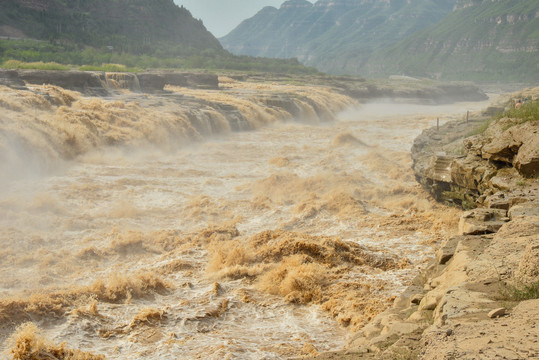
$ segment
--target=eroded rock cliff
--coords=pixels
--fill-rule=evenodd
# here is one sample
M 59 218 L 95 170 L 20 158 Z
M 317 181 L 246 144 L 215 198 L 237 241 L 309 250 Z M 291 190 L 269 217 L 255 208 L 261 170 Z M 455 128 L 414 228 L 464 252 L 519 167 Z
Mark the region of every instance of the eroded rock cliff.
M 536 324 L 539 319 L 539 196 L 538 158 L 539 120 L 531 108 L 521 108 L 529 117 L 511 109 L 489 123 L 489 114 L 503 108 L 489 108 L 481 114 L 473 114 L 469 119 L 447 123 L 443 126 L 426 130 L 415 141 L 412 152 L 416 177 L 436 199 L 473 209 L 462 213 L 459 225 L 459 235 L 442 242 L 434 260 L 402 295 L 396 298 L 392 307 L 377 317 L 350 340 L 349 349 L 344 353 L 322 355 L 317 359 L 394 359 L 398 358 L 415 359 L 483 359 L 504 358 L 525 359 L 539 356 L 537 345 L 539 330 Z M 539 89 L 533 89 L 512 96 L 516 99 L 528 98 L 529 106 L 536 106 Z
M 194 73 L 163 71 L 153 71 L 135 74 L 122 72 L 75 71 L 17 70 L 6 70 L 0 69 L 0 84 L 12 87 L 24 87 L 25 83 L 36 85 L 50 84 L 70 90 L 78 91 L 84 94 L 101 96 L 109 95 L 110 91 L 121 89 L 125 89 L 134 91 L 151 92 L 163 90 L 166 85 L 179 86 L 197 89 L 218 89 L 218 75 L 203 73 Z
M 473 115 L 467 120 L 454 121 L 437 128 L 427 129 L 416 139 L 412 148 L 413 166 L 417 179 L 437 200 L 457 205 L 469 209 L 479 206 L 508 209 L 512 206 L 525 201 L 531 196 L 536 197 L 537 178 L 539 174 L 539 119 L 531 118 L 512 118 L 510 114 L 492 120 L 488 113 L 496 110 L 492 108 L 482 114 Z M 533 95 L 529 95 L 529 106 L 537 106 Z M 525 98 L 525 94 L 517 97 Z

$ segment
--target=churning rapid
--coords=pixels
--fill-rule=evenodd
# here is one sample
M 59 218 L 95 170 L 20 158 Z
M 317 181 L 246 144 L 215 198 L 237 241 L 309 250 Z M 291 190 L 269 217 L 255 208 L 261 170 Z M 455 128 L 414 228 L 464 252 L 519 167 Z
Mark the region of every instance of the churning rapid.
M 269 359 L 297 357 L 345 347 L 346 336 L 386 308 L 432 254 L 432 244 L 453 232 L 456 211 L 434 203 L 413 179 L 409 150 L 413 139 L 424 128 L 485 105 L 478 103 L 439 107 L 383 103 L 356 106 L 353 101 L 326 88 L 244 83 L 226 79 L 226 90 L 192 90 L 170 87 L 164 94 L 137 94 L 121 89 L 112 98 L 92 98 L 51 86 L 40 86 L 21 91 L 0 86 L 0 240 L 0 338 L 2 358 L 28 359 L 29 353 L 85 359 Z

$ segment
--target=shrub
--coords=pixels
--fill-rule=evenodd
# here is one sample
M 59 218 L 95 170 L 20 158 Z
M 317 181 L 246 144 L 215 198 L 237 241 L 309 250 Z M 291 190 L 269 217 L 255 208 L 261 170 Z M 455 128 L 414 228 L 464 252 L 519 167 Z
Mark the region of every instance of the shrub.
M 529 121 L 539 120 L 539 98 L 534 100 L 528 101 L 522 104 L 518 109 L 512 108 L 500 114 L 497 118 L 500 119 L 505 117 L 515 119 L 517 119 L 517 123 L 523 123 Z
M 142 71 L 138 68 L 133 68 L 124 66 L 126 65 L 118 64 L 103 64 L 99 66 L 89 65 L 84 65 L 79 67 L 80 70 L 85 71 L 94 71 L 115 72 L 138 72 Z
M 539 280 L 530 284 L 519 283 L 519 284 L 506 285 L 501 291 L 503 297 L 508 300 L 517 301 L 521 301 L 539 298 Z
M 41 62 L 23 62 L 16 60 L 8 60 L 3 63 L 1 67 L 8 69 L 26 69 L 49 70 L 70 70 L 70 66 L 59 64 L 55 62 L 49 62 L 45 63 L 40 61 Z

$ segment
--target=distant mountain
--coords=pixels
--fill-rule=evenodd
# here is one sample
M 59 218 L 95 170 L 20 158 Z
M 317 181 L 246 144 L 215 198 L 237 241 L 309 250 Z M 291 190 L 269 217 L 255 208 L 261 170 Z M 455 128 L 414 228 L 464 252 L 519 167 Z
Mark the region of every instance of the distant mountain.
M 538 76 L 539 0 L 319 0 L 314 5 L 304 0 L 289 0 L 278 9 L 269 7 L 262 10 L 252 18 L 244 21 L 228 35 L 220 39 L 222 45 L 232 53 L 286 58 L 295 56 L 304 63 L 332 73 L 360 74 L 366 76 L 384 76 L 395 74 L 438 77 L 444 79 L 467 79 L 471 76 L 478 80 L 527 80 Z
M 459 0 L 456 9 L 435 25 L 428 28 L 401 42 L 394 47 L 379 54 L 372 65 L 371 73 L 401 72 L 412 75 L 429 75 L 437 77 L 456 79 L 466 79 L 482 81 L 499 80 L 533 83 L 539 82 L 539 0 Z M 373 64 L 384 59 L 394 59 L 390 61 L 384 61 L 384 68 Z
M 201 21 L 194 19 L 189 11 L 174 4 L 172 0 L 1 0 L 0 5 L 0 36 L 25 37 L 78 45 L 101 46 L 112 46 L 117 50 L 135 53 L 152 53 L 159 50 L 170 53 L 179 52 L 186 48 L 203 49 L 223 49 L 217 39 L 207 31 Z
M 359 73 L 363 65 L 367 63 L 373 52 L 395 44 L 409 35 L 438 21 L 452 10 L 457 0 L 320 0 L 314 4 L 304 0 L 288 0 L 278 9 L 266 7 L 252 18 L 244 21 L 228 35 L 220 39 L 222 45 L 232 53 L 256 56 L 286 57 L 296 57 L 301 61 L 326 71 Z

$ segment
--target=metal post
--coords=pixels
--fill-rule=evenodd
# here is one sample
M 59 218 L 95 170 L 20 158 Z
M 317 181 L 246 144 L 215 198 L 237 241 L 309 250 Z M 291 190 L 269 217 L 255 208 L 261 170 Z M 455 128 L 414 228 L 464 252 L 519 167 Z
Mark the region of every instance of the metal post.
M 437 118 L 437 131 L 439 131 L 439 118 Z
M 467 112 L 466 119 L 467 124 L 469 120 L 469 109 Z

